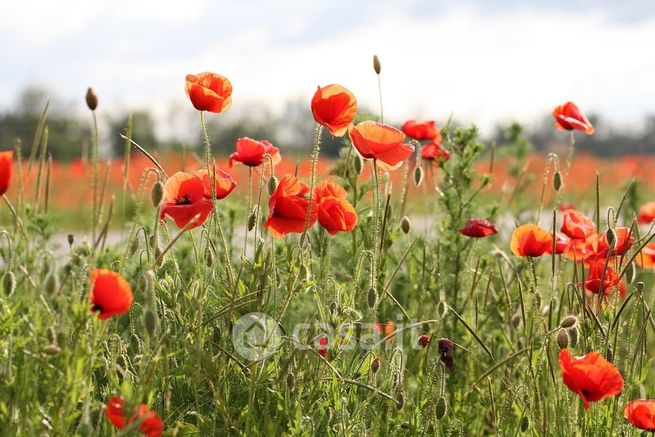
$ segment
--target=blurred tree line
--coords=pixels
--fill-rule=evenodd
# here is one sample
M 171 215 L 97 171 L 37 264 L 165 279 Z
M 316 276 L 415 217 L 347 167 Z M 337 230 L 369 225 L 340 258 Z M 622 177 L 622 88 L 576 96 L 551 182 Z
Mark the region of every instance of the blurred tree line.
M 232 154 L 237 137 L 248 136 L 255 139 L 266 139 L 283 150 L 286 155 L 306 155 L 310 150 L 315 126 L 308 103 L 302 99 L 287 102 L 284 110 L 277 114 L 255 103 L 245 112 L 230 111 L 217 117 L 207 117 L 207 128 L 214 150 L 221 155 Z M 145 110 L 137 110 L 130 113 L 107 115 L 100 105 L 101 141 L 105 157 L 123 156 L 124 142 L 118 134 L 125 132 L 129 117 L 132 116 L 132 139 L 149 150 L 164 151 L 187 149 L 201 151 L 203 145 L 197 114 L 191 107 L 172 115 L 176 120 L 181 119 L 183 123 L 173 123 L 188 138 L 182 141 L 179 136 L 158 134 L 155 119 L 151 113 Z M 608 127 L 599 116 L 592 114 L 589 118 L 598 129 L 594 136 L 575 134 L 577 151 L 609 157 L 633 154 L 655 153 L 655 115 L 646 116 L 642 129 L 633 130 Z M 51 97 L 58 105 L 48 111 L 48 148 L 54 159 L 69 160 L 87 155 L 92 134 L 91 116 L 73 111 L 80 105 L 62 103 L 59 99 Z M 48 99 L 52 94 L 45 89 L 33 87 L 24 90 L 13 108 L 0 114 L 0 146 L 4 149 L 11 148 L 19 137 L 22 142 L 25 155 L 29 152 L 39 118 Z M 552 117 L 548 115 L 527 129 L 520 132 L 538 152 L 562 152 L 566 147 L 569 135 L 555 129 Z M 336 156 L 344 141 L 339 138 L 333 138 L 324 130 L 321 149 L 323 156 Z M 498 126 L 488 140 L 494 141 L 500 146 L 513 140 L 507 136 L 517 135 L 516 127 Z M 401 120 L 393 125 L 400 126 Z

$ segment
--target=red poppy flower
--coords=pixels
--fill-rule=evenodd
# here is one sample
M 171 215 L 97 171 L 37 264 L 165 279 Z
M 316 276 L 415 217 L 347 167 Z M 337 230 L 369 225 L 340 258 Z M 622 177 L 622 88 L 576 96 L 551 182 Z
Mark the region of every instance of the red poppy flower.
M 643 224 L 649 224 L 655 221 L 655 201 L 651 201 L 653 202 L 648 202 L 641 206 L 639 210 L 638 217 L 638 223 Z
M 186 77 L 186 92 L 195 108 L 201 111 L 207 111 L 215 113 L 221 113 L 227 111 L 231 105 L 232 84 L 228 79 L 220 75 L 208 72 L 204 72 L 196 75 L 188 74 Z
M 447 161 L 450 156 L 450 152 L 446 149 L 440 143 L 436 142 L 431 142 L 424 145 L 421 149 L 421 158 L 425 160 L 432 161 L 436 161 L 440 159 Z
M 92 289 L 90 297 L 91 312 L 98 312 L 98 318 L 104 320 L 114 316 L 124 314 L 128 312 L 133 302 L 133 294 L 129 283 L 121 276 L 117 273 L 109 270 L 101 269 L 94 269 L 91 276 Z
M 440 130 L 438 129 L 434 120 L 421 121 L 409 120 L 403 124 L 402 131 L 408 136 L 418 141 L 425 140 L 429 140 L 437 143 L 441 141 L 441 137 Z
M 404 144 L 405 134 L 393 127 L 388 125 L 368 120 L 357 124 L 350 132 L 350 138 L 355 148 L 364 159 L 376 159 L 392 167 L 398 165 L 404 160 L 410 157 L 414 150 L 414 146 L 409 144 Z
M 563 233 L 572 239 L 584 239 L 596 233 L 596 227 L 592 219 L 589 218 L 580 212 L 574 209 L 568 209 L 563 212 L 563 220 L 561 230 Z
M 623 379 L 617 368 L 596 352 L 591 352 L 582 357 L 578 358 L 573 357 L 568 349 L 561 349 L 559 356 L 559 363 L 562 370 L 562 376 L 564 384 L 572 391 L 580 396 L 583 400 L 585 409 L 590 408 L 590 402 L 599 401 L 606 397 L 620 394 L 623 389 Z
M 569 247 L 571 243 L 569 239 L 564 236 L 560 234 L 555 234 L 555 254 L 559 255 L 565 252 Z M 551 244 L 545 252 L 552 255 L 552 240 Z M 552 239 L 552 233 L 551 236 Z
M 437 346 L 440 356 L 440 360 L 443 364 L 446 371 L 451 371 L 454 367 L 454 343 L 450 340 L 446 338 L 441 338 L 438 342 Z
M 605 267 L 605 261 L 591 261 L 588 263 L 589 267 L 589 271 L 584 284 L 587 291 L 594 294 L 601 294 L 606 297 L 610 294 L 615 287 L 618 287 L 621 298 L 624 297 L 626 290 L 625 285 L 620 280 L 618 273 L 611 269 L 609 265 Z
M 538 226 L 533 224 L 527 224 L 518 227 L 513 232 L 510 246 L 513 253 L 517 256 L 523 256 L 538 257 L 544 254 L 552 245 L 552 238 L 551 234 Z
M 421 347 L 426 348 L 430 343 L 431 339 L 429 335 L 424 335 L 426 334 L 422 335 L 418 338 L 418 343 Z
M 655 400 L 632 400 L 624 407 L 624 417 L 634 426 L 639 429 L 652 432 L 655 432 Z
M 229 156 L 229 166 L 232 167 L 234 161 L 239 162 L 250 167 L 256 167 L 262 164 L 266 154 L 270 155 L 273 161 L 273 165 L 277 165 L 281 160 L 281 156 L 278 148 L 274 146 L 269 142 L 265 140 L 258 141 L 247 137 L 240 137 L 236 143 L 236 151 Z
M 12 172 L 13 155 L 13 151 L 4 151 L 0 153 L 0 196 L 4 195 L 8 190 L 11 178 Z
M 264 225 L 273 236 L 278 238 L 292 232 L 301 233 L 305 230 L 305 226 L 309 207 L 309 201 L 305 196 L 308 190 L 307 186 L 299 182 L 295 176 L 291 175 L 286 175 L 281 178 L 275 191 L 269 201 L 269 215 Z M 311 227 L 315 222 L 317 218 L 317 206 L 316 202 L 312 202 L 312 209 L 307 227 Z
M 470 237 L 477 238 L 485 237 L 496 234 L 498 231 L 494 224 L 484 219 L 469 219 L 463 227 L 458 231 L 463 235 Z
M 328 129 L 333 136 L 342 137 L 351 125 L 357 110 L 357 102 L 355 96 L 348 90 L 340 85 L 332 84 L 322 88 L 319 86 L 311 101 L 311 107 L 314 120 Z
M 223 199 L 229 195 L 235 188 L 237 184 L 230 174 L 220 169 L 216 169 L 215 181 L 216 185 L 216 199 Z M 208 199 L 212 199 L 211 192 L 211 184 L 212 182 L 210 177 L 208 171 L 203 169 L 196 172 L 196 175 L 201 178 L 204 188 L 204 197 Z
M 105 413 L 111 423 L 118 429 L 122 429 L 136 421 L 141 421 L 138 428 L 141 434 L 151 437 L 160 437 L 164 431 L 164 423 L 154 410 L 149 409 L 146 404 L 140 404 L 132 415 L 126 421 L 125 402 L 122 398 L 115 396 L 109 399 Z
M 322 357 L 326 357 L 328 349 L 328 341 L 327 337 L 323 336 L 321 336 L 318 340 L 318 352 Z
M 561 203 L 558 208 L 559 210 L 559 211 L 563 212 L 569 209 L 575 209 L 575 205 L 568 203 Z
M 630 228 L 626 227 L 616 227 L 614 230 L 614 234 L 616 238 L 614 249 L 610 252 L 612 256 L 620 256 L 625 254 L 632 246 L 634 242 L 634 238 L 630 231 Z M 610 247 L 606 233 L 602 233 L 598 239 L 597 255 L 601 258 L 605 258 Z
M 561 130 L 578 130 L 584 132 L 588 135 L 592 135 L 595 130 L 587 118 L 583 115 L 575 104 L 570 101 L 555 108 L 553 113 L 556 123 L 556 127 Z
M 655 268 L 655 243 L 648 243 L 640 252 L 636 257 L 635 260 L 638 266 L 642 268 L 646 268 L 651 269 Z
M 349 232 L 353 230 L 357 223 L 358 217 L 354 208 L 347 199 L 347 194 L 344 188 L 334 182 L 326 181 L 322 181 L 314 188 L 314 197 L 315 201 L 318 206 L 318 222 L 332 235 L 341 232 Z
M 164 203 L 161 208 L 160 217 L 162 220 L 167 216 L 173 219 L 176 224 L 179 228 L 183 228 L 190 224 L 189 229 L 194 228 L 203 224 L 211 213 L 213 209 L 212 202 L 205 197 L 206 189 L 209 193 L 209 187 L 205 188 L 205 185 L 200 177 L 186 172 L 177 172 L 166 180 L 164 187 Z

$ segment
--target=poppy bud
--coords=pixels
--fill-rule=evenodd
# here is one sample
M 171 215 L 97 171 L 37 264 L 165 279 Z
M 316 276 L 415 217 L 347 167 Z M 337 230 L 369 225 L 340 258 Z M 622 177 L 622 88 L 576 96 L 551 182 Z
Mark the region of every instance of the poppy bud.
M 636 271 L 635 264 L 636 263 L 632 262 L 625 267 L 625 272 L 626 280 L 628 284 L 632 284 L 634 281 L 636 277 Z
M 400 226 L 402 230 L 405 234 L 408 234 L 411 230 L 411 222 L 410 220 L 407 216 L 403 216 L 400 223 Z
M 372 361 L 371 364 L 371 370 L 373 374 L 377 373 L 379 369 L 380 365 L 380 358 L 376 356 Z
M 577 323 L 578 318 L 574 315 L 569 315 L 564 318 L 561 321 L 559 326 L 562 328 L 569 328 L 573 326 Z
M 446 400 L 444 396 L 441 396 L 437 401 L 435 409 L 435 415 L 437 420 L 441 420 L 447 413 L 447 405 Z
M 49 274 L 46 278 L 44 285 L 44 288 L 45 292 L 49 295 L 53 295 L 57 289 L 57 279 L 55 275 L 53 274 Z
M 72 234 L 68 234 L 67 237 L 67 239 L 69 246 L 72 246 L 74 242 L 74 235 Z
M 374 55 L 373 60 L 373 66 L 375 73 L 379 75 L 381 72 L 381 64 L 378 56 L 376 55 Z
M 529 426 L 529 417 L 524 415 L 521 419 L 520 424 L 520 429 L 522 433 L 524 433 L 528 430 Z
M 363 161 L 359 156 L 355 156 L 354 161 L 354 168 L 357 175 L 360 175 L 362 171 L 363 167 Z
M 3 279 L 3 284 L 4 290 L 7 295 L 10 295 L 14 292 L 16 284 L 16 279 L 14 273 L 10 271 L 9 271 L 4 274 Z
M 606 230 L 606 238 L 609 246 L 613 248 L 615 245 L 616 239 L 616 235 L 614 230 L 610 228 Z
M 562 185 L 562 177 L 559 171 L 555 171 L 554 175 L 553 176 L 553 186 L 556 191 L 559 191 Z
M 129 250 L 130 255 L 134 255 L 138 249 L 139 247 L 139 243 L 138 238 L 134 238 L 130 243 Z
M 86 99 L 86 103 L 90 110 L 94 112 L 97 107 L 98 103 L 98 98 L 93 89 L 93 88 L 89 87 L 87 90 L 85 98 Z
M 422 183 L 423 179 L 423 172 L 422 167 L 418 166 L 416 166 L 414 170 L 414 174 L 413 175 L 415 184 L 418 188 Z
M 287 375 L 286 381 L 287 387 L 292 391 L 295 386 L 296 379 L 293 372 L 289 372 Z
M 271 176 L 268 180 L 268 189 L 269 195 L 273 195 L 273 194 L 277 188 L 278 184 L 278 181 L 276 177 L 275 176 Z
M 256 223 L 257 215 L 257 207 L 254 207 L 252 212 L 248 218 L 247 227 L 248 231 L 250 231 L 254 229 Z
M 161 202 L 163 197 L 163 185 L 160 181 L 156 181 L 153 186 L 151 192 L 151 199 L 154 207 L 157 208 Z
M 612 362 L 613 360 L 613 350 L 609 345 L 606 352 L 606 357 L 607 361 Z
M 568 333 L 570 341 L 570 346 L 572 347 L 576 347 L 578 343 L 579 337 L 579 331 L 577 327 L 578 326 L 575 326 L 569 329 L 568 328 Z
M 157 327 L 158 323 L 158 317 L 156 313 L 148 308 L 144 315 L 144 322 L 147 334 L 150 338 L 154 337 Z
M 569 345 L 570 339 L 568 333 L 566 329 L 560 328 L 557 334 L 557 336 L 556 340 L 557 344 L 560 349 L 566 349 Z
M 56 343 L 56 332 L 54 328 L 55 327 L 49 327 L 46 333 L 46 336 L 49 343 Z
M 401 410 L 402 409 L 404 405 L 405 399 L 404 395 L 402 391 L 398 391 L 395 397 L 396 408 L 397 410 Z
M 210 267 L 212 266 L 214 261 L 214 257 L 213 252 L 209 246 L 206 248 L 205 255 L 205 261 L 207 266 Z
M 43 349 L 43 352 L 48 355 L 53 356 L 59 354 L 61 351 L 60 347 L 59 347 L 55 344 L 50 344 Z
M 163 253 L 162 249 L 158 246 L 157 245 L 154 249 L 154 257 L 157 262 L 158 260 L 157 267 L 161 267 L 163 264 L 163 257 L 160 256 L 163 254 Z
M 374 308 L 377 306 L 378 298 L 378 293 L 375 287 L 370 287 L 370 288 L 367 295 L 367 304 L 370 309 Z
M 431 338 L 427 335 L 421 335 L 418 339 L 418 343 L 421 347 L 426 348 L 430 343 Z

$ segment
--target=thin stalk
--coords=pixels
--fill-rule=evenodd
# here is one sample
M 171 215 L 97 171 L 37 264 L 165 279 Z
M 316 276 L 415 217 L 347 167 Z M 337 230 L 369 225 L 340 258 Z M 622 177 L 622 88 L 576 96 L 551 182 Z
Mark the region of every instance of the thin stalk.
M 304 230 L 301 236 L 300 245 L 302 247 L 306 237 L 314 205 L 314 198 L 313 194 L 315 183 L 317 162 L 319 157 L 321 137 L 323 126 L 318 123 L 315 129 L 312 156 L 311 178 L 310 179 L 309 195 L 308 208 Z

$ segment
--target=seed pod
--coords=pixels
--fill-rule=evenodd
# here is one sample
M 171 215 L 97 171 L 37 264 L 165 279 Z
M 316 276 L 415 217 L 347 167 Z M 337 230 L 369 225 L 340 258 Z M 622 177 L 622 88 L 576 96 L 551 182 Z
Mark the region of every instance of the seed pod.
M 529 426 L 529 417 L 524 415 L 521 419 L 520 424 L 520 429 L 522 433 L 524 433 L 528 430 Z
M 362 158 L 358 155 L 357 154 L 354 158 L 354 168 L 357 175 L 360 175 L 363 169 L 363 162 Z
M 95 111 L 98 105 L 98 98 L 94 91 L 92 87 L 88 87 L 85 98 L 87 106 L 91 111 Z
M 553 186 L 556 191 L 559 191 L 562 185 L 562 177 L 559 171 L 555 171 L 554 175 L 553 176 Z
M 368 307 L 372 309 L 376 307 L 377 306 L 378 298 L 378 293 L 375 287 L 371 286 L 369 290 L 367 296 L 367 303 Z
M 137 237 L 135 237 L 130 243 L 129 249 L 129 253 L 131 256 L 134 255 L 139 248 L 139 241 Z
M 14 274 L 12 271 L 8 271 L 4 274 L 3 279 L 3 285 L 6 295 L 10 295 L 14 292 L 16 285 L 16 279 Z
M 147 334 L 150 338 L 154 338 L 157 329 L 158 323 L 158 316 L 152 309 L 147 309 L 144 315 L 144 322 Z
M 579 339 L 579 330 L 577 326 L 572 326 L 574 327 L 567 329 L 570 341 L 570 346 L 572 347 L 576 347 L 578 343 Z
M 51 273 L 47 276 L 44 284 L 44 288 L 45 292 L 49 295 L 53 295 L 57 289 L 57 280 L 56 275 Z
M 405 398 L 403 393 L 402 391 L 398 391 L 396 394 L 395 399 L 396 408 L 397 410 L 401 410 L 403 407 L 405 402 Z
M 67 237 L 67 239 L 69 246 L 72 246 L 74 242 L 74 235 L 72 234 L 68 234 Z
M 407 216 L 403 216 L 401 219 L 400 226 L 403 232 L 403 233 L 408 234 L 411 230 L 412 225 L 410 220 Z
M 568 333 L 566 329 L 560 328 L 557 334 L 557 336 L 556 340 L 557 344 L 560 349 L 566 349 L 569 345 L 570 339 Z
M 163 185 L 160 181 L 156 181 L 153 186 L 151 192 L 151 197 L 152 203 L 155 208 L 157 208 L 161 202 L 163 198 L 164 190 Z
M 574 315 L 569 315 L 564 318 L 561 321 L 559 326 L 562 328 L 569 328 L 573 326 L 577 323 L 578 318 Z
M 437 401 L 435 408 L 435 415 L 437 420 L 441 420 L 447 413 L 447 404 L 446 400 L 444 396 L 441 396 Z
M 253 230 L 255 226 L 257 217 L 257 207 L 255 207 L 252 212 L 248 218 L 247 226 L 248 230 L 249 231 Z
M 378 56 L 376 55 L 374 55 L 373 60 L 373 67 L 376 74 L 379 75 L 381 72 L 381 64 Z
M 371 371 L 373 374 L 377 373 L 380 367 L 380 358 L 376 356 L 372 361 L 371 364 Z
M 422 183 L 423 179 L 423 171 L 422 167 L 418 166 L 416 166 L 413 175 L 415 184 L 418 188 Z
M 61 352 L 61 348 L 55 344 L 50 344 L 43 349 L 43 352 L 48 355 L 53 356 L 58 354 Z
M 207 266 L 210 267 L 212 266 L 214 261 L 214 257 L 213 252 L 209 246 L 208 246 L 205 251 L 205 261 Z
M 275 176 L 271 176 L 268 180 L 268 189 L 269 195 L 273 195 L 273 194 L 276 190 L 278 185 L 278 181 L 276 177 Z

